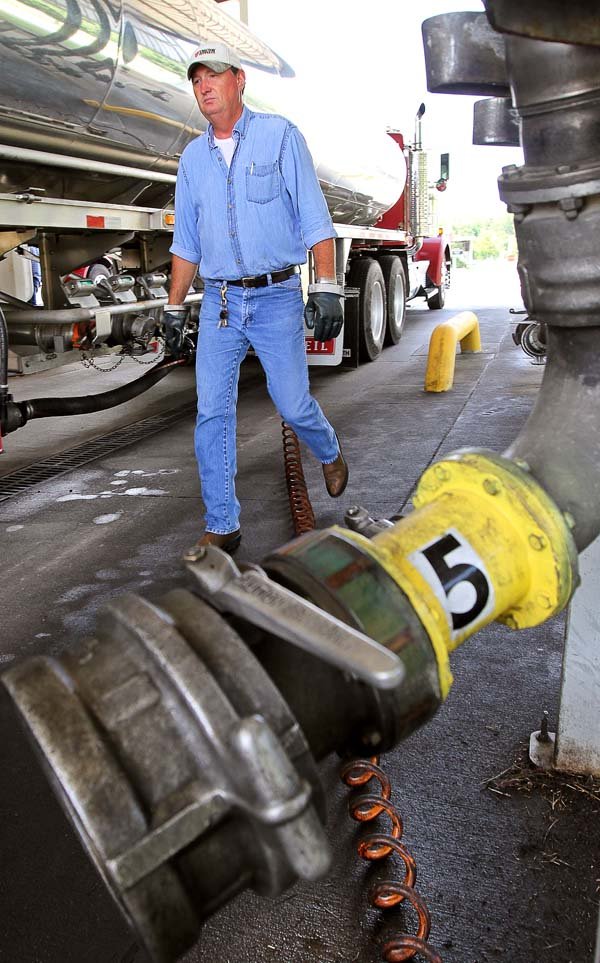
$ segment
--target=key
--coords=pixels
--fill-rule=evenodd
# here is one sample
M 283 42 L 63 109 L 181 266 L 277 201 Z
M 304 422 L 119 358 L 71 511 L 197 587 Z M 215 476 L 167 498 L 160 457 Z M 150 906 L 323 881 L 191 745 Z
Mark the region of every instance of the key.
M 218 327 L 227 327 L 228 322 L 227 289 L 227 283 L 223 282 L 220 289 L 221 308 L 220 309 Z

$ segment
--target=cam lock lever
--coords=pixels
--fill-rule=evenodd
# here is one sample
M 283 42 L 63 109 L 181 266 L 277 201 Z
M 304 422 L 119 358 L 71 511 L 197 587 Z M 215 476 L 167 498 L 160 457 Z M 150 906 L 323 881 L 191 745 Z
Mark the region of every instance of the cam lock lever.
M 186 566 L 193 577 L 200 595 L 220 611 L 240 616 L 249 622 L 291 643 L 375 688 L 385 690 L 396 689 L 403 681 L 405 673 L 402 663 L 395 654 L 367 636 L 270 579 L 264 571 L 256 566 L 241 572 L 231 557 L 214 545 L 190 550 L 184 557 Z

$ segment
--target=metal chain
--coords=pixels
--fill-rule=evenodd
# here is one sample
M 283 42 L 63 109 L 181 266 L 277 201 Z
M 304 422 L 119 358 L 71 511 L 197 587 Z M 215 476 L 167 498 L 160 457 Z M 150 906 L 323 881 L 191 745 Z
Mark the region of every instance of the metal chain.
M 159 350 L 155 353 L 155 357 L 147 361 L 143 361 L 132 354 L 130 356 L 133 361 L 139 365 L 146 366 L 154 365 L 158 361 L 163 361 L 165 354 L 165 339 L 159 336 L 156 339 L 159 344 Z
M 118 356 L 116 361 L 111 365 L 107 367 L 99 367 L 94 360 L 93 355 L 88 357 L 85 352 L 81 352 L 81 362 L 84 368 L 89 369 L 93 369 L 100 372 L 106 373 L 116 369 L 124 360 L 124 355 Z
M 117 358 L 114 363 L 106 367 L 99 366 L 94 359 L 93 350 L 89 355 L 84 351 L 81 352 L 81 362 L 84 368 L 89 369 L 93 369 L 101 373 L 107 373 L 112 371 L 119 367 L 127 357 L 141 366 L 149 366 L 154 365 L 159 361 L 163 360 L 165 344 L 164 338 L 158 336 L 157 340 L 160 346 L 156 356 L 147 361 L 143 361 L 134 356 L 132 351 L 126 347 Z

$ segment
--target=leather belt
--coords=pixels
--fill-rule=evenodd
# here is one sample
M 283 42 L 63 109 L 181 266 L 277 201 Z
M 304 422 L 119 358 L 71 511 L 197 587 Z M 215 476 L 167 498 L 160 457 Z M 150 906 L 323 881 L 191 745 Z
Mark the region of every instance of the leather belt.
M 226 282 L 228 286 L 240 286 L 246 288 L 254 288 L 267 286 L 271 283 L 278 283 L 288 279 L 299 272 L 299 267 L 295 265 L 281 270 L 258 276 L 250 277 L 246 277 L 234 280 L 229 280 Z

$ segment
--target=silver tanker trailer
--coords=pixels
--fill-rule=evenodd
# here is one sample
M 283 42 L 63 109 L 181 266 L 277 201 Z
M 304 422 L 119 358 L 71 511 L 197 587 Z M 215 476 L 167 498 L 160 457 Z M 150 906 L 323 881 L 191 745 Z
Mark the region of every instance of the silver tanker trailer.
M 425 156 L 417 147 L 406 148 L 400 134 L 359 138 L 351 131 L 345 139 L 338 129 L 311 138 L 310 117 L 296 118 L 286 107 L 286 84 L 292 83 L 293 70 L 243 24 L 226 14 L 214 0 L 179 0 L 167 6 L 155 0 L 129 0 L 128 4 L 103 0 L 7 0 L 0 15 L 0 75 L 3 83 L 0 116 L 0 307 L 7 323 L 10 367 L 24 373 L 78 358 L 79 352 L 144 351 L 156 337 L 167 297 L 169 256 L 173 218 L 172 204 L 178 159 L 189 140 L 201 134 L 205 125 L 186 78 L 186 65 L 198 39 L 222 40 L 238 49 L 248 77 L 247 100 L 250 107 L 283 113 L 299 121 L 313 150 L 321 183 L 338 231 L 337 271 L 348 291 L 345 338 L 322 344 L 306 339 L 311 362 L 339 364 L 345 352 L 352 360 L 377 358 L 385 342 L 397 342 L 403 328 L 406 300 L 424 293 L 431 308 L 442 307 L 450 262 L 449 246 L 442 237 L 424 238 L 428 189 L 423 167 Z M 38 262 L 42 295 L 36 294 L 34 277 Z M 20 425 L 4 425 L 5 433 Z M 189 298 L 198 303 L 200 290 Z

